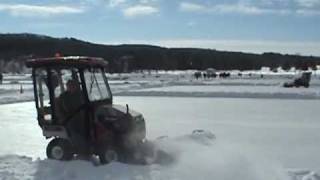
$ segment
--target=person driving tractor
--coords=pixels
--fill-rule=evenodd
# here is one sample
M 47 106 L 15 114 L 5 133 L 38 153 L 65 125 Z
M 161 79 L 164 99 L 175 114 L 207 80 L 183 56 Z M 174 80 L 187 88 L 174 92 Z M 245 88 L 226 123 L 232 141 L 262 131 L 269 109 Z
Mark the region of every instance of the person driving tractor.
M 70 132 L 71 133 L 71 137 L 78 145 L 82 146 L 86 146 L 85 137 L 85 115 L 81 108 L 85 103 L 84 102 L 82 91 L 81 91 L 79 83 L 75 80 L 71 79 L 67 81 L 66 86 L 66 91 L 60 95 L 59 99 L 60 101 L 59 106 L 59 110 L 62 115 L 63 115 L 63 119 L 62 123 L 65 123 L 65 125 Z
M 66 84 L 66 92 L 65 92 L 60 95 L 60 99 L 62 100 L 61 104 L 63 113 L 66 114 L 70 115 L 76 111 L 84 102 L 80 87 L 77 81 L 72 79 L 70 80 L 68 80 Z

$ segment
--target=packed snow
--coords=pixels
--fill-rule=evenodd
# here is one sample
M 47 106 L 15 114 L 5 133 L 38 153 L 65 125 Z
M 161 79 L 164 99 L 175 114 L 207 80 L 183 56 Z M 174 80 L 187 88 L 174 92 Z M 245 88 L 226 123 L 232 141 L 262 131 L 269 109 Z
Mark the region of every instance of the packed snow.
M 30 75 L 5 75 L 4 82 L 0 87 L 0 108 L 1 122 L 0 141 L 3 145 L 0 149 L 0 179 L 21 179 L 44 180 L 71 179 L 128 179 L 141 180 L 146 179 L 159 180 L 163 179 L 180 180 L 188 179 L 259 180 L 319 180 L 320 166 L 319 154 L 320 150 L 320 123 L 316 112 L 320 106 L 320 80 L 316 73 L 312 78 L 310 88 L 283 88 L 281 84 L 292 80 L 295 76 L 295 72 L 283 73 L 276 73 L 260 71 L 244 72 L 242 77 L 238 77 L 235 70 L 230 78 L 196 79 L 193 76 L 194 71 L 163 71 L 126 74 L 108 74 L 111 88 L 115 95 L 114 100 L 115 104 L 129 104 L 129 107 L 144 114 L 147 124 L 147 137 L 175 158 L 175 162 L 168 164 L 155 164 L 148 166 L 128 165 L 115 162 L 104 166 L 96 166 L 90 162 L 78 160 L 67 162 L 60 162 L 46 159 L 45 150 L 48 141 L 42 135 L 41 129 L 37 126 L 36 115 L 33 101 L 33 93 Z M 196 129 L 204 129 L 214 134 L 216 138 L 201 133 L 195 135 L 191 133 Z

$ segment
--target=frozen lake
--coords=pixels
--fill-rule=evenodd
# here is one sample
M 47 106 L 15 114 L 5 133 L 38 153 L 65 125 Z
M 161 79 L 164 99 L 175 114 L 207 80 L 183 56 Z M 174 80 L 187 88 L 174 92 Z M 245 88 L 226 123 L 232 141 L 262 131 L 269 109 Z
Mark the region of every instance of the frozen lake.
M 244 151 L 254 151 L 264 156 L 271 157 L 279 160 L 285 167 L 296 168 L 302 167 L 309 168 L 319 168 L 320 161 L 317 157 L 320 151 L 320 124 L 318 111 L 320 104 L 320 100 L 288 100 L 266 99 L 200 98 L 177 98 L 173 97 L 169 98 L 137 97 L 119 97 L 114 100 L 123 104 L 128 103 L 137 110 L 143 112 L 147 120 L 147 124 L 149 137 L 153 138 L 162 135 L 175 136 L 189 133 L 195 129 L 204 129 L 209 130 L 215 133 L 219 140 L 227 142 Z
M 293 100 L 229 98 L 194 98 L 164 97 L 115 97 L 114 102 L 117 104 L 129 104 L 131 109 L 132 108 L 143 113 L 147 122 L 148 139 L 153 139 L 159 136 L 167 135 L 170 137 L 174 137 L 191 133 L 195 129 L 204 129 L 212 131 L 217 137 L 217 141 L 222 142 L 233 149 L 235 153 L 242 153 L 255 154 L 260 157 L 271 158 L 278 162 L 286 168 L 305 168 L 319 170 L 320 164 L 319 154 L 320 150 L 320 124 L 318 110 L 320 106 L 320 100 Z M 16 154 L 36 158 L 45 158 L 45 149 L 47 141 L 42 137 L 40 129 L 37 125 L 36 118 L 36 114 L 33 102 L 14 104 L 0 105 L 0 112 L 1 116 L 0 127 L 0 141 L 3 145 L 0 149 L 0 155 L 11 154 Z

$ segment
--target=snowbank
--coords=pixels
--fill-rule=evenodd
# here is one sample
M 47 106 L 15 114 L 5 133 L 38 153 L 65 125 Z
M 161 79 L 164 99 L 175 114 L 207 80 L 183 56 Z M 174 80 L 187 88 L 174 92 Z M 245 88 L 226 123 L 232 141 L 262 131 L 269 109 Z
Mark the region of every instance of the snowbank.
M 0 179 L 5 180 L 12 180 L 16 179 L 23 180 L 109 180 L 189 180 L 201 179 L 206 180 L 212 179 L 229 180 L 319 180 L 319 175 L 313 171 L 291 170 L 287 171 L 271 164 L 259 159 L 249 159 L 245 156 L 232 154 L 222 147 L 218 148 L 212 151 L 208 148 L 192 149 L 187 149 L 180 158 L 179 162 L 170 166 L 156 165 L 145 166 L 129 165 L 118 163 L 113 163 L 103 166 L 95 166 L 91 163 L 86 161 L 76 160 L 69 162 L 60 162 L 52 160 L 33 160 L 29 157 L 14 155 L 4 156 L 0 157 Z
M 141 180 L 145 179 L 160 180 L 166 179 L 173 180 L 215 179 L 230 180 L 317 180 L 319 163 L 317 156 L 319 149 L 319 123 L 316 112 L 320 101 L 294 100 L 282 100 L 238 99 L 176 98 L 173 103 L 172 98 L 116 97 L 115 101 L 121 104 L 128 103 L 132 107 L 144 113 L 148 127 L 148 137 L 152 139 L 161 135 L 179 136 L 175 138 L 164 138 L 157 141 L 159 148 L 163 149 L 173 156 L 176 161 L 171 164 L 144 166 L 137 166 L 115 163 L 109 165 L 96 167 L 91 163 L 82 161 L 60 162 L 45 159 L 44 153 L 47 142 L 41 135 L 41 131 L 36 122 L 36 113 L 32 102 L 6 105 L 0 105 L 1 122 L 0 141 L 3 145 L 0 149 L 0 179 L 8 180 L 15 179 L 41 180 L 82 179 L 119 179 L 124 180 L 128 179 Z M 215 141 L 207 136 L 201 136 L 179 135 L 188 133 L 193 128 L 204 128 L 209 129 L 216 133 L 217 137 Z M 296 168 L 305 168 L 311 170 L 303 170 L 285 169 L 289 167 Z
M 304 179 L 319 176 L 315 173 L 290 170 L 289 173 L 278 164 L 260 156 L 254 152 L 250 154 L 244 153 L 241 149 L 232 147 L 227 143 L 222 143 L 217 140 L 213 141 L 212 137 L 200 135 L 189 135 L 171 139 L 165 138 L 157 141 L 158 146 L 162 149 L 166 149 L 169 154 L 176 156 L 176 161 L 171 164 L 143 166 L 122 164 L 117 162 L 102 166 L 95 166 L 89 162 L 78 160 L 67 162 L 60 162 L 46 159 L 44 160 L 39 159 L 35 160 L 29 157 L 14 155 L 0 156 L 0 175 L 1 179 L 38 180 L 55 180 L 66 179 L 70 180 L 74 179 L 81 180 L 85 180 L 89 179 L 94 180 L 108 179 L 117 180 L 164 180 L 188 180 L 201 179 L 206 180 L 210 179 L 237 180 L 291 180 Z

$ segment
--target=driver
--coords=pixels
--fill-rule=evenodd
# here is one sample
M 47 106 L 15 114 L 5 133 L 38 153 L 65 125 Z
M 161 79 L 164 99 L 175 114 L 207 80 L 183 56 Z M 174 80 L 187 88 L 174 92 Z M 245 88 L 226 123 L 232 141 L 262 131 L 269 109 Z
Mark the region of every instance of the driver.
M 80 87 L 77 81 L 72 79 L 73 80 L 68 80 L 68 82 L 66 84 L 66 92 L 60 95 L 62 110 L 64 114 L 68 116 L 77 111 L 80 107 L 83 103 L 84 105 L 82 94 L 80 88 Z
M 86 133 L 85 130 L 85 115 L 83 111 L 84 110 L 81 110 L 82 105 L 84 105 L 84 101 L 81 89 L 79 84 L 77 80 L 72 79 L 67 81 L 66 86 L 66 91 L 60 95 L 59 100 L 60 98 L 60 108 L 62 112 L 61 112 L 64 116 L 64 120 L 67 120 L 66 125 L 70 132 L 71 136 L 71 137 L 77 144 L 81 146 L 85 146 L 84 141 L 83 141 Z M 71 119 L 66 119 L 66 118 L 70 118 Z

